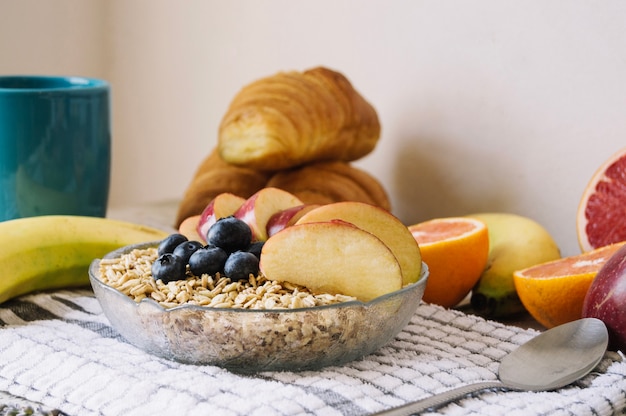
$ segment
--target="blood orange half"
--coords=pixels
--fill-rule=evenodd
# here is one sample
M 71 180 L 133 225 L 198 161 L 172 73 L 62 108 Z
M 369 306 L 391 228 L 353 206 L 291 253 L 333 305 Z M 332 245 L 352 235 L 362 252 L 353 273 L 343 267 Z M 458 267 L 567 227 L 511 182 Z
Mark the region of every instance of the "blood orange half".
M 579 205 L 576 222 L 579 244 L 583 253 L 600 247 L 626 240 L 626 147 L 613 155 L 605 162 L 599 168 L 592 177 L 584 192 Z

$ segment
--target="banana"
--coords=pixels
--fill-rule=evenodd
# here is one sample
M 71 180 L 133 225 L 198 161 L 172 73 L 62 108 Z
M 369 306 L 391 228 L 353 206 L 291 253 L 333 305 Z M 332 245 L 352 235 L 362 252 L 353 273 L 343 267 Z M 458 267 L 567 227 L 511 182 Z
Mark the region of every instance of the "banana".
M 481 213 L 469 216 L 482 220 L 487 224 L 490 241 L 490 249 L 488 262 L 486 268 L 472 291 L 470 302 L 472 307 L 476 313 L 488 318 L 497 318 L 506 317 L 521 312 L 525 310 L 516 292 L 513 280 L 513 272 L 544 262 L 557 259 L 561 257 L 560 251 L 554 239 L 544 227 L 530 218 L 508 213 Z
M 0 304 L 15 297 L 36 291 L 89 285 L 88 268 L 93 259 L 98 258 L 118 248 L 136 243 L 160 240 L 169 234 L 165 231 L 124 221 L 94 217 L 59 215 L 49 215 L 24 218 L 0 222 Z

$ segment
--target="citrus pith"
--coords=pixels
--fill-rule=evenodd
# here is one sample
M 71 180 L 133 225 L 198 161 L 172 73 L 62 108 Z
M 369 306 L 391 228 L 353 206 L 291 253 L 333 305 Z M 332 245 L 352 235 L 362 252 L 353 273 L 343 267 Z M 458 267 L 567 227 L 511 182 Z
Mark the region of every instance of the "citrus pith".
M 429 267 L 429 278 L 423 298 L 425 302 L 433 303 L 446 307 L 453 307 L 466 297 L 480 277 L 487 263 L 489 251 L 489 240 L 487 227 L 485 223 L 479 220 L 465 217 L 450 217 L 434 219 L 410 226 L 409 229 L 418 243 L 422 255 L 422 259 Z
M 614 154 L 598 168 L 587 185 L 580 201 L 577 214 L 576 222 L 579 244 L 583 252 L 622 241 L 626 241 L 626 147 Z
M 603 247 L 577 255 L 562 258 L 558 260 L 547 262 L 514 272 L 514 282 L 517 293 L 523 305 L 534 319 L 545 327 L 549 328 L 581 318 L 584 300 L 586 294 L 595 276 L 607 260 L 625 243 L 621 242 Z

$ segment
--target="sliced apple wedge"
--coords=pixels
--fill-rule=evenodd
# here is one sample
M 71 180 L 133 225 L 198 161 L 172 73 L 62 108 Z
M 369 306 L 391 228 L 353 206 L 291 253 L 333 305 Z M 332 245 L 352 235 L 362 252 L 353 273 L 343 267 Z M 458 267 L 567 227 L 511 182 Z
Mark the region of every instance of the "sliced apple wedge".
M 253 241 L 264 241 L 268 239 L 267 230 L 267 224 L 271 216 L 279 212 L 295 206 L 303 205 L 302 201 L 292 194 L 286 191 L 276 188 L 268 187 L 260 190 L 248 198 L 234 214 L 235 217 L 240 219 L 248 224 L 251 228 Z
M 261 253 L 260 270 L 268 279 L 289 282 L 305 286 L 312 291 L 321 293 L 342 294 L 355 297 L 363 301 L 368 301 L 385 294 L 398 290 L 402 287 L 402 271 L 396 258 L 389 248 L 376 236 L 340 219 L 324 222 L 313 222 L 289 227 L 271 237 L 265 243 Z
M 324 205 L 312 210 L 300 218 L 296 224 L 301 224 L 339 219 L 353 224 L 358 227 L 375 235 L 386 244 L 396 257 L 401 266 L 403 277 L 403 284 L 415 283 L 419 278 L 422 266 L 420 249 L 418 245 L 408 228 L 399 219 L 389 212 L 381 208 L 366 203 L 346 201 Z
M 286 209 L 274 214 L 269 219 L 267 225 L 267 235 L 270 237 L 283 229 L 293 225 L 304 215 L 308 212 L 320 206 L 319 204 L 305 204 Z
M 186 237 L 192 241 L 199 241 L 206 244 L 206 239 L 198 234 L 198 225 L 201 215 L 194 215 L 183 220 L 179 226 L 178 232 Z
M 200 236 L 203 236 L 205 241 L 209 229 L 218 219 L 232 215 L 242 206 L 246 199 L 231 193 L 220 193 L 212 199 L 203 211 L 198 222 L 197 231 Z

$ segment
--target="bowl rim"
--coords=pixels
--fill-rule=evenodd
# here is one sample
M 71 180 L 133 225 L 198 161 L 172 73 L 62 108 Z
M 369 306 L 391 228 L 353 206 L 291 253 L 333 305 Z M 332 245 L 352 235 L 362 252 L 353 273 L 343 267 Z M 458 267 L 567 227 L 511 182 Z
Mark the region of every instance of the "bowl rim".
M 185 304 L 169 308 L 164 307 L 154 300 L 150 298 L 145 298 L 137 302 L 117 289 L 105 283 L 99 278 L 97 273 L 101 259 L 95 258 L 91 263 L 88 271 L 90 280 L 92 285 L 96 284 L 105 290 L 113 292 L 116 296 L 124 298 L 123 302 L 129 302 L 137 307 L 143 304 L 147 304 L 160 310 L 160 312 L 170 313 L 186 309 L 196 311 L 211 311 L 239 313 L 268 313 L 277 314 L 307 312 L 350 307 L 362 307 L 366 308 L 371 307 L 386 300 L 394 297 L 398 297 L 419 287 L 426 285 L 429 274 L 429 270 L 427 265 L 423 260 L 419 279 L 415 282 L 406 285 L 400 289 L 380 296 L 366 302 L 358 300 L 353 300 L 332 304 L 309 307 L 297 308 L 258 309 L 238 308 L 226 308 L 210 307 L 201 305 Z M 144 243 L 134 244 L 117 249 L 103 256 L 103 259 L 114 258 L 118 257 L 132 249 L 143 249 L 157 246 L 160 241 L 152 241 Z

